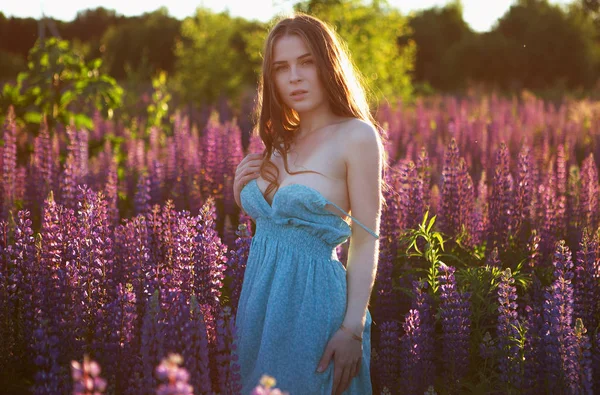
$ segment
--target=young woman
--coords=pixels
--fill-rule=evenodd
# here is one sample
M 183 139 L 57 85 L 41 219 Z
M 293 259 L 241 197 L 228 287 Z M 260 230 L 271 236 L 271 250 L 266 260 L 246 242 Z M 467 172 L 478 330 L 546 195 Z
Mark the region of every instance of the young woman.
M 262 154 L 249 154 L 238 165 L 234 182 L 234 194 L 237 204 L 256 222 L 256 231 L 251 244 L 236 319 L 239 338 L 238 353 L 244 395 L 250 393 L 264 373 L 274 377 L 278 388 L 291 394 L 371 394 L 370 365 L 370 318 L 368 304 L 377 266 L 380 213 L 383 200 L 381 191 L 385 159 L 382 139 L 370 114 L 363 89 L 342 44 L 332 29 L 316 18 L 301 13 L 277 22 L 266 39 L 258 106 L 260 115 L 258 132 L 266 147 Z M 336 247 L 351 236 L 346 269 L 337 258 Z M 352 227 L 345 221 L 346 215 L 352 219 Z

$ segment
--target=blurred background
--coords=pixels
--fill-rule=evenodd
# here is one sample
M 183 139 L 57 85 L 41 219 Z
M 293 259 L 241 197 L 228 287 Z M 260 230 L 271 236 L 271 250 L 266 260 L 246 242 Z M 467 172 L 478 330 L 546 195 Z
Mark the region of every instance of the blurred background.
M 438 94 L 464 95 L 471 90 L 504 94 L 525 90 L 545 99 L 558 101 L 568 97 L 587 97 L 597 94 L 600 71 L 600 13 L 599 0 L 429 1 L 388 1 L 380 0 L 236 1 L 168 2 L 153 1 L 141 2 L 94 1 L 84 2 L 45 1 L 4 2 L 0 9 L 0 85 L 17 82 L 18 73 L 27 69 L 28 55 L 39 38 L 55 37 L 67 41 L 73 51 L 87 61 L 101 59 L 100 72 L 113 78 L 125 91 L 123 104 L 128 114 L 145 99 L 144 92 L 152 93 L 152 79 L 162 75 L 174 103 L 185 103 L 189 106 L 215 105 L 224 100 L 237 115 L 249 112 L 242 104 L 254 94 L 260 69 L 262 43 L 275 17 L 294 9 L 312 13 L 331 23 L 348 43 L 355 62 L 369 83 L 373 103 L 402 101 L 409 102 L 419 96 Z M 6 91 L 0 98 L 0 106 L 4 111 L 10 102 Z

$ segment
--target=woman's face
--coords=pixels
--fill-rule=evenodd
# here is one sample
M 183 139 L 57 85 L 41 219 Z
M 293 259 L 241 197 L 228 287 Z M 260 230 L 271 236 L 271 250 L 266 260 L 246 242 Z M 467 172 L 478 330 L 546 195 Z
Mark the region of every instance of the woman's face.
M 297 34 L 283 36 L 276 40 L 273 49 L 273 62 L 272 67 L 275 86 L 280 96 L 285 104 L 300 114 L 311 111 L 325 104 L 326 100 L 325 93 L 319 77 L 314 57 L 304 42 Z

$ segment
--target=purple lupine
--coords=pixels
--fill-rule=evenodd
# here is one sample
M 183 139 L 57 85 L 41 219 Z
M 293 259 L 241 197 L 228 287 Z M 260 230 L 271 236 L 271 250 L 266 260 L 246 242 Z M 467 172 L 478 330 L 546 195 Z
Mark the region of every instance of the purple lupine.
M 87 354 L 85 354 L 83 363 L 73 360 L 71 363 L 71 368 L 73 383 L 73 395 L 101 395 L 106 390 L 106 382 L 100 375 L 101 369 L 97 362 L 89 358 Z
M 559 236 L 556 231 L 558 226 L 557 207 L 557 201 L 555 179 L 553 166 L 549 166 L 547 177 L 546 176 L 547 181 L 538 187 L 538 191 L 540 202 L 540 213 L 539 221 L 541 241 L 541 251 L 544 257 L 550 255 Z
M 208 199 L 203 207 L 196 225 L 197 229 L 194 248 L 193 277 L 193 287 L 192 291 L 198 299 L 199 304 L 209 306 L 210 310 L 206 312 L 205 320 L 209 331 L 209 338 L 214 338 L 214 322 L 216 313 L 220 308 L 221 289 L 222 289 L 227 260 L 227 248 L 221 241 L 215 229 L 215 207 L 213 199 Z
M 582 319 L 576 318 L 572 333 L 567 341 L 568 347 L 567 351 L 569 358 L 569 363 L 573 364 L 573 368 L 567 371 L 571 374 L 568 378 L 569 386 L 569 393 L 578 394 L 593 395 L 593 381 L 592 362 L 591 343 Z
M 530 305 L 525 306 L 524 310 L 525 314 L 525 321 L 524 326 L 526 330 L 523 353 L 525 361 L 524 360 L 523 391 L 526 393 L 535 393 L 539 390 L 540 382 L 544 376 L 544 349 L 542 341 L 543 321 L 543 300 L 544 298 L 542 286 L 537 276 L 534 273 L 532 276 L 533 280 Z
M 143 216 L 137 216 L 130 219 L 125 219 L 123 224 L 115 227 L 115 282 L 123 284 L 131 284 L 138 304 L 138 315 L 143 317 L 143 311 L 145 307 L 141 302 L 151 295 L 144 293 L 144 288 L 146 281 L 146 275 L 151 275 L 151 270 L 147 267 L 150 261 L 150 257 L 147 219 Z
M 527 246 L 527 265 L 526 267 L 528 271 L 532 271 L 535 268 L 541 265 L 542 260 L 540 248 L 541 239 L 536 229 L 532 229 Z
M 486 240 L 485 232 L 487 231 L 489 222 L 488 214 L 489 212 L 488 191 L 487 180 L 485 171 L 482 171 L 481 176 L 478 183 L 477 192 L 477 196 L 475 204 L 475 216 L 474 220 L 477 225 L 477 232 L 481 240 Z
M 433 298 L 427 291 L 429 285 L 427 281 L 422 280 L 418 281 L 413 281 L 413 291 L 415 295 L 411 308 L 419 312 L 419 318 L 420 322 L 419 329 L 420 334 L 419 343 L 421 348 L 420 353 L 420 364 L 419 368 L 420 376 L 420 388 L 425 388 L 434 383 L 436 370 L 434 362 L 435 360 L 435 320 L 433 308 Z
M 13 269 L 9 272 L 8 280 L 9 288 L 8 296 L 10 317 L 15 317 L 19 323 L 16 336 L 24 341 L 24 355 L 17 355 L 16 358 L 22 362 L 26 361 L 25 356 L 30 355 L 33 350 L 29 349 L 33 343 L 35 324 L 38 315 L 37 311 L 38 303 L 36 290 L 39 277 L 39 266 L 29 211 L 20 209 L 17 213 L 16 223 L 14 229 L 14 243 L 8 250 L 8 267 Z
M 149 172 L 150 188 L 151 203 L 152 205 L 161 203 L 163 199 L 164 169 L 164 164 L 156 160 L 152 160 Z M 193 212 L 197 211 L 192 207 L 189 209 Z M 190 199 L 194 200 L 196 197 L 190 196 Z
M 139 323 L 136 299 L 136 295 L 131 285 L 117 284 L 117 291 L 118 298 L 110 306 L 112 309 L 111 316 L 114 317 L 114 331 L 118 337 L 118 354 L 116 358 L 119 362 L 119 368 L 116 373 L 114 387 L 116 393 L 131 395 L 143 392 L 143 384 L 141 378 L 143 373 L 140 364 L 138 363 L 140 343 L 140 334 L 141 329 Z
M 466 246 L 471 248 L 480 243 L 481 235 L 477 227 L 477 219 L 475 215 L 475 193 L 472 179 L 468 171 L 465 159 L 461 157 L 459 161 L 459 165 L 457 171 L 457 180 L 459 187 L 459 234 L 465 232 L 463 242 Z
M 593 339 L 592 354 L 593 382 L 593 388 L 600 388 L 600 331 L 596 331 L 595 334 L 592 334 Z
M 34 395 L 40 395 L 64 393 L 65 388 L 62 386 L 64 378 L 64 373 L 58 360 L 60 355 L 59 337 L 54 334 L 50 335 L 46 330 L 52 331 L 52 327 L 45 327 L 41 318 L 36 324 L 36 328 L 34 332 L 33 346 L 36 356 L 34 362 L 36 366 L 36 372 L 34 378 L 34 384 L 30 389 Z
M 421 178 L 418 175 L 416 165 L 411 161 L 400 164 L 399 169 L 400 169 L 398 182 L 400 186 L 400 202 L 402 221 L 403 228 L 413 229 L 417 227 L 425 212 L 423 197 L 423 187 Z
M 235 318 L 231 313 L 231 308 L 227 306 L 219 310 L 215 325 L 216 333 L 215 364 L 215 369 L 217 381 L 217 386 L 218 392 L 225 393 L 232 393 L 230 386 L 234 383 L 231 379 L 232 355 L 232 345 L 234 342 L 234 333 L 232 333 L 232 322 Z
M 241 375 L 241 367 L 238 361 L 239 361 L 238 345 L 239 343 L 239 334 L 237 328 L 235 324 L 235 313 L 229 320 L 229 335 L 231 340 L 230 347 L 229 383 L 229 390 L 233 393 L 240 393 L 242 388 Z
M 154 366 L 164 357 L 164 334 L 162 321 L 164 314 L 160 306 L 159 299 L 159 291 L 156 289 L 146 304 L 146 310 L 143 319 L 143 324 L 141 330 L 141 362 L 143 373 L 142 377 L 143 383 L 143 393 L 149 393 L 153 391 L 155 387 L 155 379 L 153 375 Z
M 184 335 L 182 342 L 185 346 L 183 349 L 182 354 L 191 373 L 190 382 L 196 389 L 198 394 L 212 394 L 211 375 L 210 376 L 209 346 L 206 326 L 204 322 L 203 312 L 198 304 L 196 297 L 192 295 L 190 301 L 190 320 L 186 323 L 186 327 L 183 331 Z
M 488 249 L 491 251 L 492 246 L 498 246 L 502 251 L 507 247 L 509 237 L 512 231 L 511 226 L 511 222 L 513 218 L 513 196 L 512 179 L 509 166 L 510 159 L 508 149 L 505 143 L 502 142 L 496 154 L 496 159 L 492 189 L 492 193 L 490 197 L 489 212 Z
M 581 220 L 580 227 L 584 228 L 588 227 L 592 230 L 596 229 L 600 215 L 599 206 L 600 186 L 598 180 L 598 170 L 592 153 L 582 162 L 581 173 L 581 181 L 580 204 L 579 214 L 581 215 Z
M 400 357 L 402 362 L 400 366 L 400 384 L 399 388 L 404 392 L 409 393 L 422 393 L 425 389 L 422 385 L 423 381 L 422 374 L 424 373 L 421 369 L 423 361 L 423 335 L 419 311 L 414 309 L 410 309 L 403 324 L 404 334 L 400 340 Z
M 566 194 L 567 180 L 567 176 L 565 152 L 563 144 L 559 144 L 557 148 L 556 167 L 556 210 L 555 214 L 557 227 L 555 231 L 558 235 L 564 235 L 566 230 L 566 208 L 567 198 Z
M 183 365 L 183 358 L 178 354 L 170 354 L 162 360 L 155 370 L 156 377 L 162 382 L 156 390 L 156 395 L 193 395 L 193 387 L 188 382 L 190 376 L 187 370 L 179 365 Z
M 582 230 L 579 225 L 581 219 L 581 215 L 579 211 L 581 208 L 579 204 L 581 179 L 579 169 L 577 166 L 571 166 L 569 174 L 566 201 L 566 211 L 565 215 L 566 217 L 567 235 L 566 235 L 569 245 L 576 245 L 580 239 Z
M 588 230 L 584 229 L 583 236 L 580 244 L 580 248 L 576 254 L 575 266 L 573 283 L 574 299 L 573 313 L 575 317 L 581 318 L 586 328 L 596 328 L 598 324 L 598 300 L 600 300 L 600 293 L 598 290 L 598 269 L 599 263 L 597 253 L 598 249 L 598 245 L 596 241 L 591 239 Z
M 440 214 L 439 218 L 440 224 L 440 229 L 449 236 L 457 236 L 460 232 L 460 187 L 458 178 L 459 158 L 459 151 L 455 140 L 452 138 L 447 148 L 444 158 L 444 164 L 441 177 L 441 201 Z
M 398 378 L 400 373 L 400 369 L 403 364 L 409 363 L 409 361 L 403 359 L 409 356 L 405 353 L 401 353 L 400 336 L 400 324 L 396 321 L 387 321 L 381 323 L 380 336 L 374 370 L 378 377 L 378 381 L 380 388 L 380 392 L 386 389 L 392 393 L 396 393 L 399 389 L 399 385 Z
M 486 264 L 492 267 L 498 268 L 502 268 L 502 262 L 499 257 L 498 248 L 499 247 L 494 247 L 491 252 L 488 256 L 486 260 Z
M 16 154 L 17 150 L 16 145 L 17 127 L 15 117 L 14 108 L 10 105 L 3 127 L 3 139 L 4 145 L 2 149 L 2 182 L 0 185 L 0 190 L 1 218 L 8 221 L 10 211 L 12 210 L 15 199 L 15 192 L 17 159 Z
M 67 208 L 75 209 L 76 201 L 77 186 L 79 185 L 79 180 L 77 171 L 75 158 L 73 153 L 68 153 L 63 171 L 61 172 L 59 184 L 59 196 L 58 201 Z
M 231 250 L 228 259 L 226 274 L 230 281 L 230 304 L 234 314 L 236 314 L 244 276 L 246 264 L 252 240 L 251 230 L 247 221 L 243 221 L 246 223 L 241 223 L 238 227 L 237 236 L 238 236 L 235 242 L 236 248 L 235 250 Z
M 457 289 L 454 273 L 456 269 L 441 262 L 439 269 L 440 271 L 440 314 L 442 330 L 442 358 L 447 374 L 448 385 L 452 388 L 457 388 L 468 369 L 469 363 L 470 321 L 470 307 L 469 294 L 460 294 Z
M 571 253 L 564 240 L 560 240 L 556 245 L 553 263 L 555 269 L 554 274 L 554 281 L 547 291 L 545 297 L 543 315 L 544 319 L 543 334 L 542 340 L 545 353 L 544 364 L 546 376 L 547 391 L 552 392 L 557 390 L 567 391 L 569 386 L 568 377 L 572 377 L 574 365 L 567 352 L 567 339 L 572 335 L 573 295 L 573 287 L 571 281 L 573 277 L 573 265 L 571 259 Z
M 108 165 L 106 173 L 106 182 L 103 190 L 108 206 L 108 214 L 111 225 L 118 225 L 120 217 L 118 206 L 118 182 L 117 165 L 116 161 L 111 158 Z
M 34 140 L 34 150 L 31 162 L 28 167 L 27 187 L 27 193 L 25 197 L 28 202 L 27 207 L 32 211 L 32 220 L 35 225 L 41 223 L 41 212 L 43 208 L 44 201 L 50 191 L 54 189 L 53 181 L 54 177 L 54 162 L 52 156 L 50 139 L 47 125 L 44 118 L 41 124 L 39 135 Z
M 534 185 L 532 177 L 531 165 L 530 148 L 525 144 L 519 153 L 517 164 L 517 176 L 515 186 L 515 200 L 514 213 L 512 221 L 513 232 L 518 241 L 521 245 L 526 243 L 527 237 L 526 231 L 531 224 L 531 219 L 530 208 Z
M 416 163 L 417 171 L 421 180 L 423 187 L 422 198 L 423 202 L 427 207 L 430 203 L 430 190 L 431 174 L 430 163 L 427 151 L 425 147 L 423 147 L 420 153 Z
M 498 318 L 497 331 L 499 354 L 499 362 L 500 380 L 507 392 L 520 391 L 523 377 L 523 358 L 519 344 L 521 337 L 518 329 L 519 325 L 516 300 L 517 296 L 516 287 L 513 286 L 514 280 L 510 268 L 506 268 L 502 273 L 498 287 Z
M 69 299 L 70 295 L 68 288 L 67 265 L 65 250 L 66 245 L 65 234 L 61 221 L 63 214 L 63 207 L 54 202 L 52 190 L 44 204 L 41 234 L 41 246 L 39 286 L 38 294 L 40 295 L 38 303 L 42 317 L 37 321 L 41 323 L 43 318 L 44 325 L 38 327 L 38 335 L 42 333 L 47 336 L 46 341 L 54 337 L 60 345 L 60 358 L 53 363 L 64 366 L 65 358 L 69 358 L 73 353 L 73 345 L 71 339 L 71 304 Z M 61 374 L 62 386 L 57 392 L 64 393 L 70 384 L 65 381 Z M 37 354 L 47 362 L 53 356 Z M 50 352 L 46 347 L 42 347 L 42 352 Z M 51 370 L 56 368 L 51 365 L 44 368 Z
M 227 155 L 225 155 L 225 169 L 224 180 L 225 186 L 223 200 L 224 198 L 224 215 L 232 215 L 234 212 L 236 207 L 233 194 L 233 182 L 236 168 L 243 158 L 243 150 L 241 138 L 241 131 L 236 124 L 229 122 L 224 126 L 227 137 Z
M 382 190 L 382 192 L 385 203 L 382 209 L 381 217 L 380 234 L 379 263 L 374 285 L 373 295 L 375 295 L 374 307 L 372 313 L 375 321 L 391 321 L 397 319 L 400 313 L 396 295 L 397 291 L 393 290 L 393 273 L 394 263 L 397 257 L 399 234 L 405 227 L 402 222 L 399 197 L 393 188 Z M 388 183 L 393 185 L 397 180 L 397 173 L 387 173 L 385 176 Z
M 166 314 L 164 324 L 165 337 L 164 348 L 166 352 L 182 352 L 186 345 L 183 341 L 185 336 L 184 332 L 190 319 L 190 308 L 185 294 L 179 290 L 164 290 L 162 297 L 168 307 L 165 311 Z
M 9 284 L 8 280 L 9 276 L 9 254 L 12 249 L 12 245 L 8 245 L 8 223 L 0 218 L 0 337 L 2 340 L 0 343 L 0 366 L 4 371 L 8 371 L 11 359 L 14 354 L 15 338 L 15 325 L 12 324 L 11 310 L 9 298 Z

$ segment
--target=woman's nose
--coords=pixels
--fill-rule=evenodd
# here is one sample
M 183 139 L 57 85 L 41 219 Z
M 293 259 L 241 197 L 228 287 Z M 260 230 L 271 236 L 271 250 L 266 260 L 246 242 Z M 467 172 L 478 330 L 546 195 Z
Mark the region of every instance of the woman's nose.
M 292 66 L 290 70 L 290 82 L 297 82 L 301 80 L 301 77 L 298 68 L 294 66 Z

